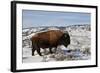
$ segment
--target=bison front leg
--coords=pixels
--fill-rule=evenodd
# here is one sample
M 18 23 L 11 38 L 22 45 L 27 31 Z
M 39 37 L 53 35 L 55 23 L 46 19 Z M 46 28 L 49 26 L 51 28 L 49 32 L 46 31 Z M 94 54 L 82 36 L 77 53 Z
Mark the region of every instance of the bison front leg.
M 49 48 L 50 53 L 52 54 L 53 52 L 52 53 L 52 48 Z

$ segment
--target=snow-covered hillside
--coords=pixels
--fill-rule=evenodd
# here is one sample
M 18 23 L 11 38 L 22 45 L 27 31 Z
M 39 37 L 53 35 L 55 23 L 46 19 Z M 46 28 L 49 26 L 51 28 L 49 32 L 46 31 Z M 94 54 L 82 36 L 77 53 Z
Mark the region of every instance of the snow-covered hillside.
M 51 27 L 35 27 L 31 28 L 23 29 L 23 34 L 22 32 L 23 37 L 22 42 L 23 40 L 23 63 L 37 62 L 41 62 L 56 61 L 63 61 L 78 60 L 86 60 L 90 59 L 91 55 L 91 32 L 90 25 L 72 25 L 74 26 L 60 27 L 55 26 Z M 32 49 L 31 44 L 30 38 L 37 33 L 44 32 L 44 31 L 48 31 L 49 30 L 57 30 L 68 31 L 69 34 L 71 39 L 71 43 L 67 48 L 62 45 L 60 48 L 60 49 L 57 50 L 56 53 L 52 54 L 45 54 L 46 53 L 48 52 L 48 49 L 44 50 L 41 50 L 42 54 L 44 54 L 42 57 L 37 54 L 37 52 L 35 52 L 35 56 L 32 56 L 31 53 L 32 53 L 31 50 Z M 70 50 L 70 52 L 67 51 Z M 63 49 L 64 48 L 66 49 Z

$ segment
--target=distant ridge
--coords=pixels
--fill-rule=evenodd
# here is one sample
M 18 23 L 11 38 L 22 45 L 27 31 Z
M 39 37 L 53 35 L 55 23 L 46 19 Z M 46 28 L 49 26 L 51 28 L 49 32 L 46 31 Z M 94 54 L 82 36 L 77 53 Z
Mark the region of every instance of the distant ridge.
M 90 26 L 90 24 L 75 24 L 77 25 L 73 25 L 61 26 L 42 26 L 34 27 L 22 28 L 23 29 L 28 29 L 31 28 L 29 29 L 33 28 L 31 29 L 36 28 L 45 28 L 43 27 L 47 28 L 50 27 L 61 28 L 72 27 L 85 26 Z

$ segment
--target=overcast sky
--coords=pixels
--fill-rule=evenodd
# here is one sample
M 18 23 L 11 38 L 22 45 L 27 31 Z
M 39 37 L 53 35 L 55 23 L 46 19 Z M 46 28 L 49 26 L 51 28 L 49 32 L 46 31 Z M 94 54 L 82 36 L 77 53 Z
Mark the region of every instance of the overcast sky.
M 48 11 L 41 11 L 37 10 L 39 11 L 33 10 L 23 10 L 22 16 L 23 18 L 23 28 L 33 27 L 44 26 L 66 26 L 70 25 L 83 24 L 90 24 L 91 20 L 91 16 L 90 18 L 91 14 L 90 13 L 86 13 L 72 12 L 62 12 Z

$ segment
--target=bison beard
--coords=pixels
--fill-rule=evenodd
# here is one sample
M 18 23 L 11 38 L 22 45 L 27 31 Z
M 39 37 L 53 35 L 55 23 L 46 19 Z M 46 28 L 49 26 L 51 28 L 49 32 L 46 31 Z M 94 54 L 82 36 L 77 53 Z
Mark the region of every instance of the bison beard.
M 59 30 L 51 30 L 49 31 L 38 33 L 31 38 L 32 44 L 32 57 L 34 55 L 35 49 L 39 55 L 42 56 L 41 51 L 40 53 L 40 48 L 45 49 L 45 48 L 49 48 L 51 54 L 52 52 L 52 48 L 54 48 L 52 47 L 57 48 L 58 45 L 64 45 L 66 48 L 70 43 L 70 37 L 67 31 L 66 33 L 65 33 Z

